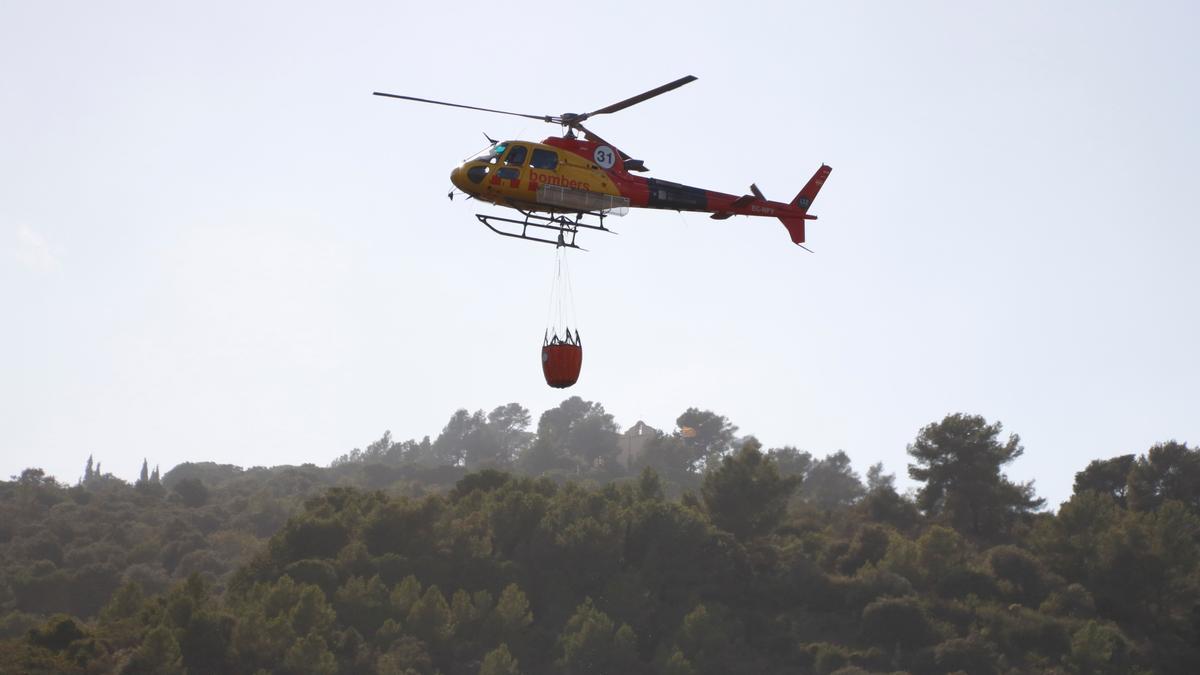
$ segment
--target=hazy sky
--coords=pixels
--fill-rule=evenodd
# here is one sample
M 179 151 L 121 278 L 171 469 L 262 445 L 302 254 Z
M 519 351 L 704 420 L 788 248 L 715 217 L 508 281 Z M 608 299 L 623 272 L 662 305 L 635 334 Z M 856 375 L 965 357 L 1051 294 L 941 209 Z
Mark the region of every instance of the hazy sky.
M 398 439 L 437 434 L 454 410 L 521 402 L 538 415 L 570 394 L 602 402 L 625 428 L 640 419 L 664 429 L 688 406 L 714 409 L 771 447 L 792 444 L 820 455 L 844 448 L 860 471 L 877 460 L 904 477 L 908 444 L 922 426 L 955 411 L 978 413 L 1021 435 L 1027 454 L 1009 469 L 1055 505 L 1069 495 L 1074 473 L 1092 459 L 1137 452 L 1166 439 L 1200 444 L 1200 283 L 1197 278 L 1199 4 L 1188 2 L 495 3 L 67 2 L 7 0 L 0 10 L 0 475 L 34 465 L 73 483 L 90 453 L 118 476 L 134 479 L 144 457 L 166 469 L 186 459 L 264 465 L 328 461 L 391 430 Z M 570 261 L 585 356 L 581 382 L 566 393 L 544 386 L 538 360 L 553 269 L 553 249 L 497 238 L 474 219 L 479 203 L 446 200 L 449 169 L 485 145 L 482 135 L 539 140 L 560 130 L 537 122 L 372 97 L 379 90 L 538 114 L 595 109 L 689 73 L 699 81 L 588 126 L 651 167 L 653 176 L 740 195 L 754 181 L 772 198 L 789 200 L 822 161 L 835 167 L 808 226 L 812 255 L 793 246 L 778 221 L 641 211 L 611 222 L 620 236 L 590 236 Z

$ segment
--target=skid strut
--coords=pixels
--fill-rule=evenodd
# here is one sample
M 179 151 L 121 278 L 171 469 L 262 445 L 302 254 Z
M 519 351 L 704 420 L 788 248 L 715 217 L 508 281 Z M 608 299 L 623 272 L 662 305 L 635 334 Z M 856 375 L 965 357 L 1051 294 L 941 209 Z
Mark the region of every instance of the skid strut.
M 584 250 L 574 242 L 580 228 L 614 233 L 604 225 L 605 214 L 601 212 L 578 212 L 574 216 L 562 215 L 542 215 L 518 209 L 523 216 L 521 220 L 486 214 L 475 214 L 479 221 L 495 233 L 503 236 L 550 244 L 555 246 Z M 530 233 L 530 227 L 553 231 L 556 235 L 554 239 L 534 236 Z M 597 224 L 588 223 L 584 219 L 587 215 L 597 219 Z M 510 231 L 502 229 L 510 225 L 519 227 L 519 233 L 515 227 Z

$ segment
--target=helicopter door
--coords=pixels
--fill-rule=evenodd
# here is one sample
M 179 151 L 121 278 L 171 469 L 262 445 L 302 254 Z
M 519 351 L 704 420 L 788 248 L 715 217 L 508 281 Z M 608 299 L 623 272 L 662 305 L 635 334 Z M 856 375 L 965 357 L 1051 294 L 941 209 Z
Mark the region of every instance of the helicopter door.
M 524 145 L 511 145 L 502 161 L 502 165 L 494 175 L 492 184 L 515 189 L 520 187 L 528 155 L 528 147 Z

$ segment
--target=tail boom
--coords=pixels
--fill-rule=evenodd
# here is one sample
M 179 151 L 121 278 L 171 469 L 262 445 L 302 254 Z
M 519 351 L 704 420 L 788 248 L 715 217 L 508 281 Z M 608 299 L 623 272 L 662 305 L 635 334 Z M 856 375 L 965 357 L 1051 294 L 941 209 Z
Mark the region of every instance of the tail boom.
M 627 186 L 633 205 L 648 208 L 709 212 L 714 220 L 725 220 L 735 215 L 776 217 L 784 224 L 793 242 L 798 245 L 805 243 L 805 223 L 818 217 L 807 212 L 833 169 L 823 163 L 790 203 L 777 202 L 766 199 L 756 185 L 751 186 L 751 194 L 737 196 L 683 185 L 660 180 L 635 177 Z

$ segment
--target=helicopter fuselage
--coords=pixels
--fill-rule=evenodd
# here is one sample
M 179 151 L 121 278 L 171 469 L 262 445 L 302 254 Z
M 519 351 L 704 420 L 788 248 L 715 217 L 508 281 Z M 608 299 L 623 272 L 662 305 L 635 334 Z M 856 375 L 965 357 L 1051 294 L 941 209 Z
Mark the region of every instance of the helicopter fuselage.
M 486 155 L 464 163 L 451 172 L 451 182 L 468 196 L 518 210 L 525 216 L 523 220 L 476 214 L 481 221 L 499 234 L 564 246 L 574 246 L 574 235 L 580 227 L 604 230 L 603 220 L 610 215 L 624 215 L 629 208 L 643 208 L 709 212 L 714 219 L 726 219 L 736 215 L 776 217 L 784 224 L 794 244 L 805 242 L 805 222 L 817 218 L 806 213 L 832 169 L 823 164 L 790 203 L 768 201 L 754 184 L 750 186 L 752 194 L 738 196 L 631 174 L 647 170 L 641 161 L 631 159 L 585 127 L 582 123 L 600 115 L 612 114 L 680 87 L 698 79 L 690 74 L 637 95 L 586 113 L 565 113 L 558 115 L 536 115 L 384 92 L 373 92 L 378 96 L 519 117 L 560 125 L 566 132 L 563 137 L 550 137 L 539 143 L 520 141 L 494 142 Z M 530 227 L 557 231 L 557 239 L 541 239 L 527 235 Z M 492 222 L 520 226 L 511 232 L 498 230 Z M 598 225 L 584 224 L 585 216 L 599 218 Z M 571 243 L 564 241 L 567 234 L 571 234 Z
M 549 137 L 541 143 L 510 141 L 496 143 L 485 155 L 466 162 L 451 172 L 451 181 L 458 189 L 474 198 L 527 212 L 569 213 L 578 212 L 613 212 L 623 216 L 623 209 L 643 208 L 712 213 L 713 219 L 724 219 L 736 215 L 776 217 L 784 221 L 797 244 L 804 242 L 803 222 L 817 218 L 807 213 L 807 208 L 831 169 L 823 165 L 792 204 L 767 200 L 753 187 L 754 195 L 739 196 L 631 174 L 626 167 L 628 160 L 616 149 L 604 143 L 569 137 Z

